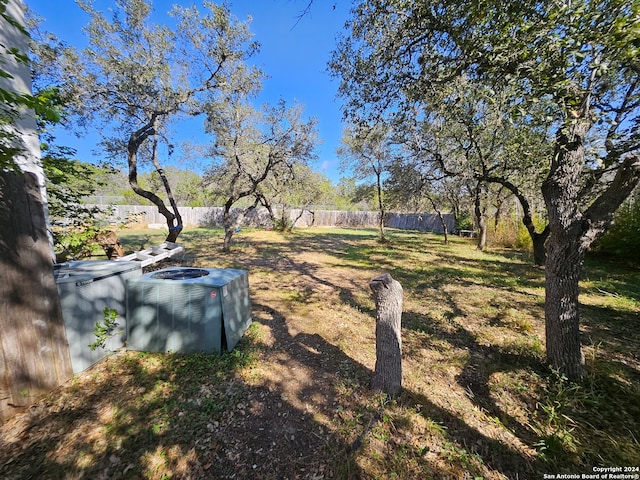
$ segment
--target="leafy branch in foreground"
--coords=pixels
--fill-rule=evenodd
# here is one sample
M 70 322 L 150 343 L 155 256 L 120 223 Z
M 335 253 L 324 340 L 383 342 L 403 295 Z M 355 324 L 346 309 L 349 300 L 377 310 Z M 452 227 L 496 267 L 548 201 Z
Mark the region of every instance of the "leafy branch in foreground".
M 119 334 L 123 333 L 123 331 L 114 331 L 119 325 L 117 320 L 119 316 L 116 310 L 105 307 L 103 311 L 104 317 L 104 322 L 96 322 L 95 331 L 96 341 L 88 345 L 92 352 L 99 347 L 105 349 L 108 340 Z

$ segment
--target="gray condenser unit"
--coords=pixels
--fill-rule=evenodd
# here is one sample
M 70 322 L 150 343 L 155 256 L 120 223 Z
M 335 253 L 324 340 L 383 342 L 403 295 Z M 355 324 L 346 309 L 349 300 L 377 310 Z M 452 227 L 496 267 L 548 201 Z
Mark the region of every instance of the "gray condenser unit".
M 200 351 L 208 353 L 214 351 L 221 353 L 224 345 L 231 352 L 251 322 L 251 309 L 249 295 L 248 274 L 245 270 L 188 268 L 173 267 L 145 274 L 127 282 L 127 334 L 128 348 L 137 351 L 187 353 Z
M 80 373 L 104 357 L 108 351 L 112 351 L 123 346 L 126 333 L 125 304 L 126 280 L 142 276 L 141 262 L 87 261 L 71 261 L 54 265 L 54 275 L 60 298 L 65 329 L 70 351 L 73 373 Z M 92 352 L 88 346 L 96 341 L 95 328 L 97 322 L 104 322 L 104 308 L 112 309 L 117 312 L 119 324 L 115 331 L 116 335 L 108 340 L 105 349 L 98 347 Z

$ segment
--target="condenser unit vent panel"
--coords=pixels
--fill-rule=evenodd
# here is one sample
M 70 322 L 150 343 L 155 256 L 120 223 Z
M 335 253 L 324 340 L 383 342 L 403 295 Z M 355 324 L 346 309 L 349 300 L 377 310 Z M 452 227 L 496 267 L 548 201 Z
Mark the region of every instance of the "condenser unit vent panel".
M 208 276 L 210 272 L 206 269 L 188 268 L 180 268 L 173 270 L 163 270 L 150 274 L 151 279 L 172 280 L 184 280 L 203 277 Z
M 108 352 L 124 346 L 126 332 L 125 297 L 127 280 L 137 278 L 143 274 L 140 262 L 88 261 L 71 261 L 54 265 L 54 275 L 60 299 L 66 335 L 69 347 L 73 372 L 80 373 L 106 356 Z M 114 331 L 115 335 L 107 340 L 105 348 L 99 347 L 92 351 L 88 346 L 96 341 L 95 330 L 96 323 L 105 321 L 104 308 L 116 311 L 118 325 Z
M 249 295 L 248 274 L 245 270 L 185 268 L 173 267 L 145 274 L 127 283 L 127 334 L 128 348 L 137 351 L 189 353 L 201 351 L 221 353 L 224 345 L 229 351 L 233 349 L 251 322 L 251 309 Z

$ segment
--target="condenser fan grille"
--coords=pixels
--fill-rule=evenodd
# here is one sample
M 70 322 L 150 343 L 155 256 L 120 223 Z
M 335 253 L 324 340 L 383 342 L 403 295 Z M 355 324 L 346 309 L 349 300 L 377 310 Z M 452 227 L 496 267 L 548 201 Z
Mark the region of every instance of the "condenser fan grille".
M 155 273 L 150 276 L 154 279 L 173 280 L 181 280 L 192 279 L 206 276 L 210 273 L 206 269 L 190 268 L 183 268 L 181 269 L 164 270 Z

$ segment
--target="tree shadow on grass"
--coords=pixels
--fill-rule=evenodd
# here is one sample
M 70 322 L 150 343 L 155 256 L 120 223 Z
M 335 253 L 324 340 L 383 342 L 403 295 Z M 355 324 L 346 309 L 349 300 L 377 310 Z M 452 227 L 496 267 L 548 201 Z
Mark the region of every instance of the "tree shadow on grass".
M 484 254 L 489 258 L 470 260 L 457 257 L 453 255 L 438 252 L 434 253 L 439 260 L 426 268 L 416 268 L 410 271 L 403 270 L 398 272 L 398 279 L 404 285 L 417 290 L 430 287 L 435 288 L 453 284 L 460 286 L 476 286 L 485 284 L 504 289 L 511 292 L 530 295 L 525 289 L 541 288 L 544 284 L 544 276 L 542 271 L 525 264 L 508 262 L 489 254 Z
M 621 352 L 635 360 L 636 365 L 640 363 L 640 318 L 635 311 L 627 310 L 622 310 L 607 306 L 585 305 L 583 302 L 580 306 L 583 335 L 583 344 L 598 346 L 600 350 L 605 350 L 613 352 Z
M 525 350 L 514 353 L 508 347 L 480 344 L 475 335 L 455 320 L 466 317 L 452 294 L 443 289 L 445 273 L 437 278 L 430 279 L 430 287 L 437 289 L 440 302 L 446 311 L 443 317 L 437 320 L 409 310 L 403 311 L 402 327 L 418 334 L 411 336 L 410 344 L 403 340 L 403 349 L 415 351 L 421 349 L 441 351 L 444 356 L 451 355 L 450 348 L 466 353 L 460 371 L 455 378 L 470 402 L 491 418 L 496 419 L 505 431 L 516 436 L 525 445 L 531 448 L 539 439 L 539 434 L 528 425 L 510 415 L 497 404 L 490 389 L 490 379 L 496 373 L 503 372 L 507 373 L 524 370 L 542 375 L 550 374 L 538 352 Z M 405 391 L 409 408 L 411 400 L 420 406 L 420 412 L 427 412 L 432 420 L 445 425 L 447 433 L 458 445 L 480 455 L 487 466 L 500 471 L 511 478 L 516 478 L 518 473 L 534 472 L 540 462 L 515 450 L 504 443 L 468 428 L 462 419 L 436 405 L 420 392 Z M 470 282 L 456 277 L 456 284 Z M 457 270 L 444 268 L 450 274 Z M 359 309 L 364 309 L 364 305 L 358 305 Z M 351 301 L 358 301 L 349 296 Z M 376 311 L 369 311 L 373 316 Z
M 442 350 L 442 344 L 447 345 L 442 354 L 448 355 L 451 348 L 464 352 L 464 360 L 455 379 L 471 403 L 477 407 L 489 417 L 498 420 L 505 430 L 514 434 L 524 445 L 531 446 L 540 438 L 529 426 L 505 412 L 496 402 L 490 388 L 491 376 L 502 371 L 506 373 L 525 370 L 543 375 L 550 373 L 539 356 L 528 352 L 513 353 L 504 348 L 493 345 L 482 345 L 478 343 L 475 336 L 458 323 L 445 320 L 446 326 L 439 322 L 407 311 L 403 316 L 403 327 L 421 333 L 421 348 Z M 527 459 L 527 469 L 533 468 Z M 513 466 L 524 467 L 507 461 Z
M 545 371 L 536 355 L 516 355 L 495 347 L 479 345 L 474 335 L 451 319 L 464 316 L 453 296 L 442 287 L 455 278 L 456 285 L 473 283 L 473 278 L 461 273 L 456 265 L 437 268 L 437 275 L 428 278 L 430 288 L 437 289 L 449 311 L 446 316 L 447 328 L 440 328 L 439 324 L 416 314 L 411 315 L 412 320 L 408 321 L 405 313 L 403 323 L 404 328 L 412 328 L 427 334 L 430 338 L 446 342 L 456 348 L 464 349 L 469 352 L 468 359 L 457 379 L 462 389 L 470 395 L 472 403 L 489 415 L 498 419 L 527 445 L 532 445 L 538 438 L 530 428 L 505 413 L 493 400 L 489 388 L 489 379 L 493 373 L 497 372 L 531 368 L 535 371 Z M 476 442 L 483 447 L 478 449 L 488 455 L 490 468 L 506 469 L 512 473 L 531 471 L 531 460 L 505 444 L 472 430 L 465 431 L 463 421 L 429 401 L 426 397 L 418 392 L 409 392 L 410 396 L 422 406 L 421 410 L 437 412 L 438 421 L 450 417 L 448 424 L 456 425 L 453 431 L 464 432 L 453 440 L 461 445 L 467 445 L 464 433 L 469 433 L 471 450 L 476 451 Z M 354 364 L 354 360 L 347 356 L 340 350 L 328 344 L 320 337 L 312 339 L 299 334 L 292 337 L 286 329 L 286 322 L 283 318 L 279 323 L 285 330 L 275 330 L 277 322 L 270 325 L 278 343 L 289 345 L 293 358 L 308 358 L 308 350 L 330 352 L 329 358 L 342 358 L 332 366 L 339 372 L 340 365 Z M 363 303 L 362 298 L 354 295 L 355 288 L 344 288 L 317 275 L 317 266 L 288 259 L 287 271 L 294 271 L 310 279 L 313 284 L 327 286 L 338 290 L 340 302 L 373 317 L 375 312 L 370 303 Z M 356 362 L 360 378 L 366 377 L 371 373 L 363 366 Z M 407 276 L 413 276 L 411 272 L 399 272 L 395 275 L 403 282 L 407 284 Z M 304 344 L 312 341 L 326 343 L 310 347 Z M 307 367 L 312 368 L 319 360 L 311 358 Z M 275 317 L 278 313 L 266 306 L 261 306 Z M 424 348 L 434 348 L 429 340 Z M 318 248 L 321 242 L 315 241 L 313 249 Z M 414 283 L 420 279 L 418 275 L 411 279 Z M 485 442 L 479 437 L 487 437 Z M 364 382 L 368 384 L 368 377 Z
M 455 379 L 472 404 L 485 414 L 487 421 L 495 421 L 498 429 L 502 429 L 507 437 L 515 438 L 531 451 L 540 439 L 541 431 L 531 426 L 526 418 L 512 416 L 492 393 L 493 383 L 504 373 L 508 381 L 519 382 L 522 374 L 549 378 L 550 372 L 543 362 L 541 346 L 536 336 L 521 332 L 517 340 L 523 340 L 512 344 L 488 345 L 479 342 L 477 336 L 454 319 L 464 318 L 464 313 L 451 293 L 445 287 L 452 284 L 456 287 L 477 286 L 487 282 L 516 293 L 532 295 L 521 288 L 540 288 L 541 273 L 537 270 L 531 274 L 529 265 L 514 265 L 510 262 L 494 258 L 484 259 L 480 262 L 462 263 L 454 258 L 448 257 L 446 262 L 428 272 L 393 272 L 397 279 L 405 285 L 409 284 L 414 292 L 426 288 L 437 291 L 447 310 L 443 321 L 435 321 L 417 313 L 404 314 L 403 326 L 427 335 L 423 348 L 430 349 L 444 342 L 453 348 L 466 352 L 466 357 Z M 487 437 L 487 442 L 471 434 L 472 441 L 466 442 L 463 434 L 461 445 L 469 445 L 472 452 L 480 453 L 489 464 L 515 478 L 518 472 L 533 472 L 537 469 L 544 469 L 543 462 L 511 448 L 497 449 L 494 444 L 509 445 Z M 362 302 L 362 298 L 355 296 L 351 288 L 342 288 L 339 295 L 341 302 L 369 315 L 375 314 L 370 305 Z M 537 393 L 530 391 L 520 393 L 512 389 L 509 393 L 523 405 L 528 414 L 533 413 Z M 413 397 L 418 399 L 423 411 L 435 410 L 439 408 L 418 392 L 413 392 Z M 502 328 L 511 327 L 498 317 L 489 320 L 489 324 Z M 315 267 L 311 266 L 300 271 L 316 281 L 320 280 L 313 273 Z M 560 449 L 559 458 L 572 458 L 572 452 Z M 475 272 L 467 271 L 472 267 L 476 270 L 480 269 L 483 278 L 478 279 Z M 509 304 L 517 310 L 518 304 Z M 384 266 L 390 266 L 393 262 L 386 262 Z M 509 302 L 515 301 L 510 297 Z
M 420 347 L 426 349 L 439 349 L 443 343 L 449 347 L 466 352 L 465 360 L 455 378 L 472 403 L 511 432 L 525 445 L 542 449 L 543 455 L 528 465 L 530 472 L 542 472 L 557 464 L 559 471 L 574 472 L 582 467 L 598 463 L 607 465 L 635 463 L 640 457 L 630 453 L 639 446 L 638 439 L 628 433 L 640 429 L 640 390 L 636 387 L 640 379 L 637 358 L 639 340 L 634 330 L 624 335 L 616 334 L 616 329 L 623 332 L 638 321 L 629 314 L 618 312 L 613 318 L 609 309 L 584 308 L 583 337 L 598 342 L 593 358 L 587 358 L 588 375 L 583 384 L 576 385 L 555 376 L 545 363 L 542 350 L 538 351 L 532 345 L 480 345 L 475 335 L 458 322 L 452 322 L 449 318 L 464 318 L 453 299 L 449 298 L 453 314 L 441 321 L 411 312 L 403 313 L 403 327 L 419 333 Z M 492 376 L 502 373 L 507 374 L 510 392 L 522 406 L 526 407 L 529 420 L 522 420 L 511 415 L 498 403 L 496 394 L 492 393 Z M 526 373 L 525 378 L 539 377 L 540 381 L 535 384 L 520 385 L 519 373 Z M 601 322 L 594 320 L 608 315 L 608 319 Z M 522 335 L 522 338 L 538 338 L 533 335 Z
M 279 312 L 265 305 L 257 305 L 258 308 L 267 313 L 271 320 L 264 323 L 271 329 L 277 344 L 288 352 L 290 361 L 299 363 L 314 373 L 315 379 L 322 380 L 317 382 L 312 380 L 298 391 L 296 401 L 302 403 L 320 399 L 317 408 L 325 408 L 332 406 L 325 414 L 330 415 L 342 410 L 360 411 L 365 413 L 360 420 L 358 431 L 366 434 L 367 423 L 379 415 L 371 399 L 374 393 L 368 390 L 372 371 L 317 334 L 310 335 L 303 333 L 290 335 L 285 317 Z M 405 389 L 397 402 L 410 409 L 419 404 L 421 415 L 430 420 L 442 424 L 446 430 L 446 437 L 460 449 L 467 448 L 481 455 L 483 464 L 490 469 L 499 471 L 511 478 L 523 473 L 532 471 L 531 459 L 525 456 L 505 443 L 486 436 L 457 416 L 435 404 L 421 393 Z M 349 436 L 347 455 L 355 454 L 354 450 L 358 445 L 358 437 Z M 402 445 L 402 432 L 398 432 L 398 439 L 389 439 L 390 445 L 400 448 L 410 448 L 410 445 Z M 347 397 L 335 387 L 346 382 L 354 388 Z M 434 478 L 447 478 L 447 474 L 433 470 Z M 275 390 L 283 390 L 282 385 L 274 384 Z M 360 401 L 361 405 L 354 405 L 354 401 Z M 423 459 L 424 464 L 429 462 Z
M 131 478 L 255 478 L 259 479 L 294 478 L 317 478 L 330 472 L 337 453 L 349 450 L 307 411 L 283 399 L 276 386 L 247 383 L 239 374 L 251 362 L 252 348 L 244 339 L 235 351 L 221 356 L 213 355 L 144 354 L 129 352 L 117 358 L 111 358 L 35 406 L 27 414 L 1 429 L 0 477 L 4 479 Z M 350 472 L 348 457 L 343 463 Z
M 465 315 L 453 295 L 446 287 L 452 285 L 457 289 L 490 284 L 508 292 L 529 296 L 534 295 L 528 289 L 540 289 L 543 285 L 543 272 L 526 262 L 519 256 L 479 254 L 481 258 L 473 260 L 450 253 L 444 248 L 434 248 L 433 255 L 442 259 L 435 266 L 418 267 L 413 271 L 395 270 L 392 258 L 377 264 L 359 262 L 356 267 L 373 271 L 387 270 L 414 294 L 423 290 L 435 291 L 445 307 L 444 319 L 437 321 L 415 312 L 407 312 L 403 317 L 403 327 L 421 333 L 424 348 L 433 349 L 444 343 L 457 350 L 467 353 L 455 380 L 472 403 L 509 435 L 531 449 L 540 441 L 545 425 L 531 426 L 527 420 L 510 414 L 491 391 L 496 379 L 501 377 L 512 383 L 505 388 L 525 410 L 527 415 L 534 414 L 536 400 L 552 402 L 556 400 L 551 373 L 543 362 L 541 340 L 535 335 L 517 331 L 516 341 L 490 345 L 480 341 L 475 333 L 456 320 L 464 319 Z M 490 438 L 486 441 L 470 433 L 469 437 L 476 439 L 477 447 L 463 435 L 456 435 L 459 443 L 489 459 L 488 463 L 514 479 L 522 472 L 546 471 L 550 466 L 540 459 L 534 460 L 510 448 L 496 449 L 493 443 L 506 444 Z M 363 302 L 361 296 L 356 296 L 352 288 L 342 288 L 317 276 L 315 265 L 307 265 L 300 272 L 312 280 L 339 289 L 339 298 L 341 302 L 369 315 L 375 314 L 369 303 Z M 338 258 L 346 254 L 350 262 L 348 242 L 320 238 L 310 242 L 306 247 L 311 251 L 325 248 Z M 421 411 L 436 411 L 435 417 L 442 419 L 449 415 L 454 431 L 459 431 L 458 417 L 447 411 L 439 412 L 435 405 L 419 392 L 409 392 L 422 406 Z M 556 442 L 556 452 L 546 452 L 548 459 L 554 457 L 574 463 L 563 467 L 575 469 L 581 460 L 575 456 L 571 448 Z M 577 403 L 562 410 L 582 423 L 581 427 L 588 426 L 588 420 L 579 410 L 581 404 Z M 518 311 L 529 303 L 519 303 L 516 296 L 510 296 L 505 299 L 498 298 L 499 308 L 506 305 Z M 513 325 L 504 322 L 499 315 L 486 319 L 490 326 L 510 329 Z M 612 438 L 621 445 L 626 433 L 614 434 L 603 424 L 599 433 Z M 551 389 L 543 392 L 532 391 L 533 385 L 519 385 L 531 379 L 542 378 L 535 387 Z M 626 391 L 621 383 L 610 391 L 623 397 Z M 400 244 L 392 246 L 399 252 L 412 252 Z M 532 421 L 546 421 L 543 407 L 540 417 Z M 340 364 L 348 364 L 354 361 L 346 357 Z M 294 263 L 290 265 L 292 271 L 302 266 Z M 599 458 L 591 452 L 583 458 Z M 372 246 L 367 252 L 378 252 Z M 590 439 L 579 439 L 589 445 Z M 626 372 L 630 369 L 626 367 L 619 367 Z

